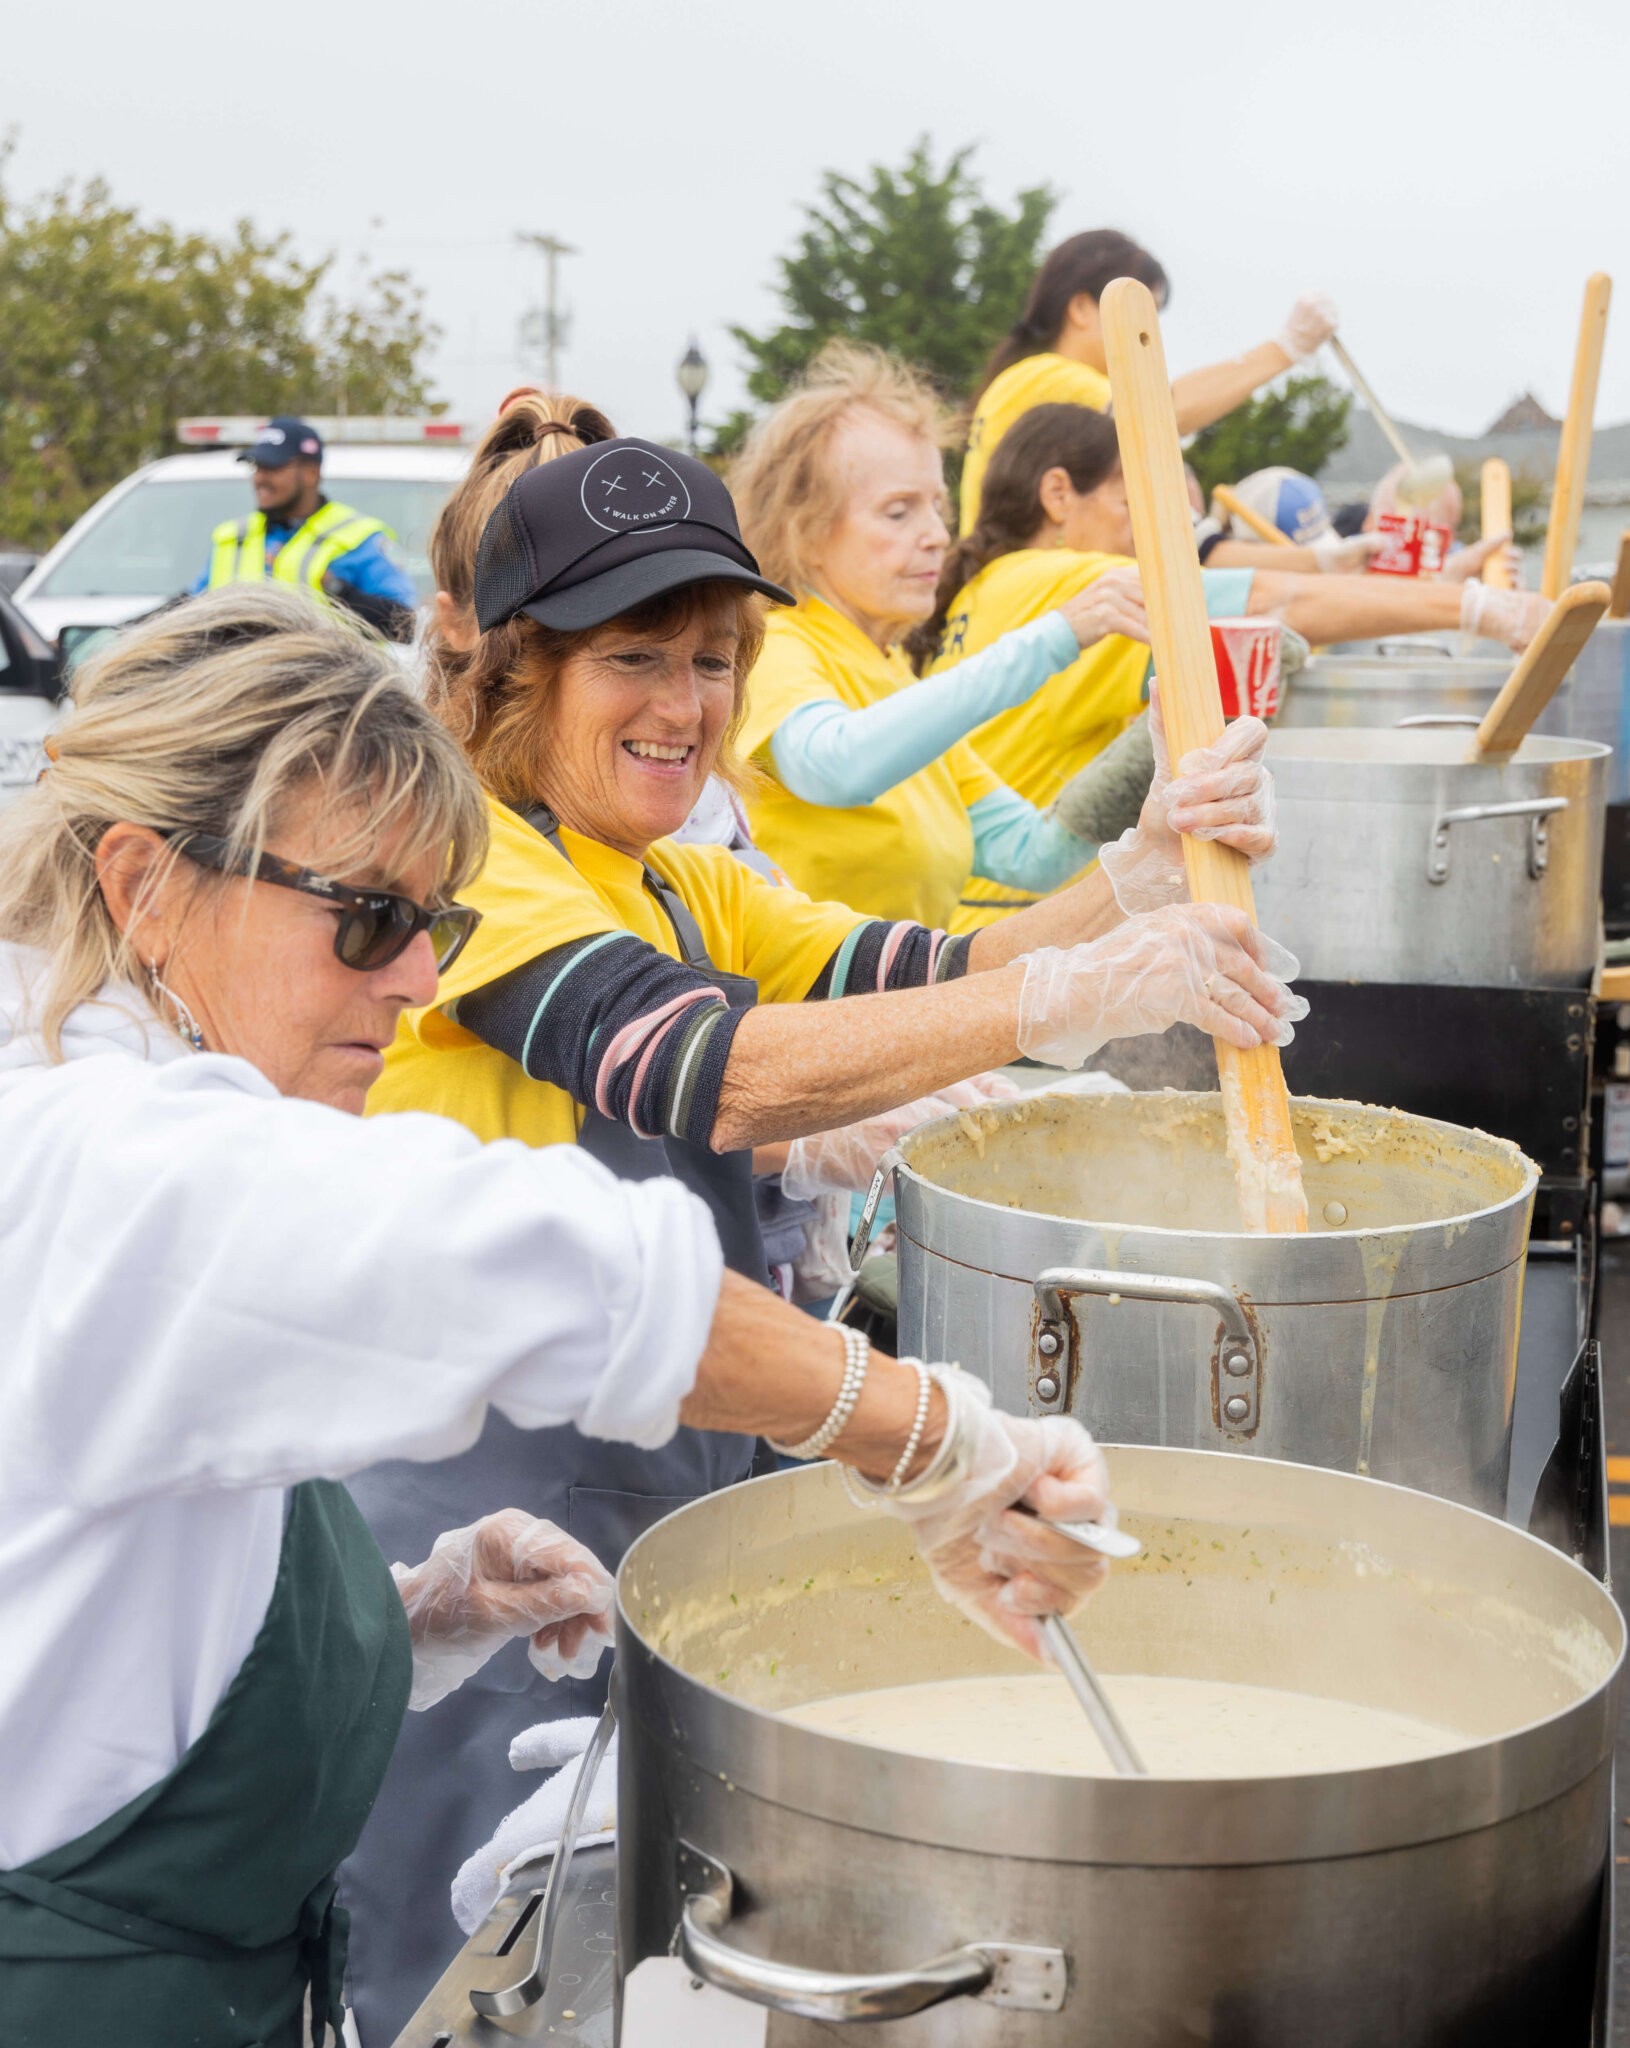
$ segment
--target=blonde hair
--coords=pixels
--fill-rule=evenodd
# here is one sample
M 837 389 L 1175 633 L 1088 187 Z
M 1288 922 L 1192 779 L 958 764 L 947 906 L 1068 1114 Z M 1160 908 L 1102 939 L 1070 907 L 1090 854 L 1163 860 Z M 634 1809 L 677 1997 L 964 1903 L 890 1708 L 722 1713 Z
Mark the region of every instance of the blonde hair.
M 426 701 L 461 744 L 485 787 L 506 804 L 525 807 L 537 801 L 551 748 L 550 713 L 563 663 L 607 628 L 562 633 L 520 614 L 457 649 L 434 624 L 427 641 Z M 438 585 L 473 622 L 475 563 L 483 530 L 512 485 L 534 467 L 616 436 L 608 417 L 583 399 L 525 387 L 509 396 L 475 451 L 470 468 L 442 510 L 431 540 L 430 560 Z M 713 773 L 738 790 L 748 789 L 752 778 L 732 746 L 745 712 L 747 677 L 762 645 L 764 605 L 756 595 L 721 582 L 684 587 L 632 610 L 615 624 L 665 637 L 677 636 L 699 617 L 711 623 L 731 608 L 737 633 L 734 710 Z
M 757 424 L 728 476 L 743 536 L 767 577 L 800 593 L 810 586 L 810 549 L 841 517 L 847 481 L 831 453 L 836 434 L 857 413 L 870 412 L 943 450 L 952 439 L 953 421 L 932 385 L 906 362 L 872 346 L 836 340 L 827 343 L 813 360 L 800 387 Z
M 487 853 L 487 818 L 480 791 L 455 744 L 406 687 L 394 656 L 351 620 L 315 606 L 307 593 L 269 584 L 231 586 L 204 594 L 138 625 L 85 664 L 74 681 L 72 714 L 48 743 L 49 771 L 0 817 L 0 938 L 44 951 L 50 964 L 32 1027 L 52 1060 L 62 1058 L 61 1032 L 69 1014 L 110 982 L 139 980 L 130 940 L 115 925 L 98 885 L 95 855 L 105 831 L 117 821 L 139 824 L 169 839 L 206 833 L 258 854 L 312 783 L 322 785 L 329 815 L 358 811 L 362 822 L 324 857 L 338 878 L 374 859 L 385 839 L 401 867 L 435 853 L 448 897 L 478 873 Z M 143 897 L 149 901 L 183 851 L 179 842 L 169 861 L 156 863 Z

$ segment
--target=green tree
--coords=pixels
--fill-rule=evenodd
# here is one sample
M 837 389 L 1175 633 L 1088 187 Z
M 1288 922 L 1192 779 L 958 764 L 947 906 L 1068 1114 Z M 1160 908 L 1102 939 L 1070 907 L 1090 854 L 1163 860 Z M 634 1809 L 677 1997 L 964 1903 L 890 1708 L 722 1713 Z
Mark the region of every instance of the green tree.
M 1259 468 L 1284 465 L 1315 477 L 1326 461 L 1346 443 L 1350 398 L 1324 378 L 1316 375 L 1292 377 L 1249 400 L 1197 435 L 1187 455 L 1207 495 L 1217 484 L 1232 485 Z
M 46 546 L 103 491 L 144 461 L 173 449 L 173 421 L 184 414 L 316 411 L 390 412 L 423 408 L 428 397 L 422 357 L 435 332 L 424 321 L 418 291 L 398 272 L 363 278 L 344 302 L 325 289 L 332 262 L 301 262 L 286 236 L 259 234 L 247 220 L 219 238 L 190 233 L 118 205 L 103 181 L 63 185 L 28 202 L 17 202 L 3 183 L 8 148 L 0 148 L 0 534 L 24 546 Z
M 1045 185 L 1021 191 L 1011 213 L 990 202 L 969 167 L 972 147 L 954 151 L 938 169 L 927 137 L 918 140 L 899 169 L 875 164 L 861 181 L 832 171 L 822 175 L 822 201 L 805 209 L 806 224 L 790 254 L 779 259 L 776 290 L 786 317 L 782 325 L 758 335 L 740 326 L 731 330 L 749 360 L 748 388 L 753 398 L 766 405 L 782 396 L 826 341 L 837 335 L 882 346 L 927 372 L 949 400 L 967 397 L 990 350 L 1021 311 L 1057 196 Z M 720 452 L 740 442 L 751 416 L 738 412 L 717 431 Z

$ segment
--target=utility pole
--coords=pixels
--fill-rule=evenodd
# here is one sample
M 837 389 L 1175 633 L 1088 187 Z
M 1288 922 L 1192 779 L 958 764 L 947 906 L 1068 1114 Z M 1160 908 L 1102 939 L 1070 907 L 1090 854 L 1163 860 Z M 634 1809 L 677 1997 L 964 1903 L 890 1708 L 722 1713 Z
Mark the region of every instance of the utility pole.
M 532 247 L 543 254 L 545 261 L 545 297 L 542 326 L 542 347 L 545 385 L 551 392 L 557 388 L 557 348 L 564 338 L 567 322 L 558 305 L 558 258 L 579 253 L 575 247 L 550 234 L 522 231 L 515 236 L 520 245 Z

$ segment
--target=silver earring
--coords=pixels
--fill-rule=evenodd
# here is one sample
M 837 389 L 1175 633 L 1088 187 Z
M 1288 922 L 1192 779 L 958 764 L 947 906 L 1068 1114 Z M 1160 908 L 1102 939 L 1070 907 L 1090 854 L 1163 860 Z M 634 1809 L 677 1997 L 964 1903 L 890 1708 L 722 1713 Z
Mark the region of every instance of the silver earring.
M 163 1004 L 168 1004 L 173 1014 L 171 1019 L 178 1036 L 196 1052 L 206 1049 L 203 1033 L 189 1007 L 160 977 L 156 965 L 149 963 L 145 969 L 155 1008 L 162 1010 Z

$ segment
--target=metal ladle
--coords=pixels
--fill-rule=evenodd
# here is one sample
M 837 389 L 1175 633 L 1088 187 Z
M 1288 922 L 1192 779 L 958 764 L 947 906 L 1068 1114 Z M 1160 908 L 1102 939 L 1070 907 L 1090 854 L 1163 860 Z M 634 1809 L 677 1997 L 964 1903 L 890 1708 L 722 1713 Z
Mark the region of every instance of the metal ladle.
M 1065 1617 L 1056 1614 L 1043 1619 L 1042 1630 L 1054 1662 L 1087 1717 L 1118 1775 L 1148 1776 L 1147 1768 L 1127 1733 L 1100 1680 Z M 1097 1522 L 1070 1523 L 1048 1521 L 1048 1526 L 1085 1548 L 1107 1557 L 1124 1559 L 1138 1554 L 1142 1547 L 1138 1539 L 1125 1532 Z

